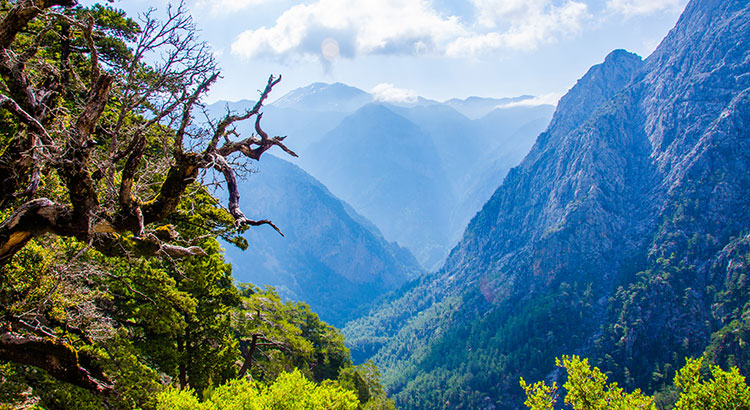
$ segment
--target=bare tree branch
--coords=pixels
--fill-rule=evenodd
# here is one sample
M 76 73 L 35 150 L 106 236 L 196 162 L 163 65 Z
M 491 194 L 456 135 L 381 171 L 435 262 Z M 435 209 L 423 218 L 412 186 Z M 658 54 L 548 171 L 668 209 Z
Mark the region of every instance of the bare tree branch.
M 269 225 L 281 235 L 284 236 L 278 227 L 269 220 L 263 220 L 257 221 L 248 219 L 241 210 L 239 204 L 240 197 L 237 182 L 233 170 L 226 161 L 224 157 L 217 154 L 212 155 L 215 164 L 215 168 L 224 175 L 229 195 L 229 202 L 228 207 L 230 214 L 234 217 L 236 226 L 248 225 L 252 226 Z
M 39 133 L 42 140 L 45 144 L 50 145 L 52 144 L 52 138 L 48 133 L 44 126 L 26 111 L 14 100 L 6 95 L 0 94 L 0 108 L 4 108 L 16 115 L 18 119 L 19 119 L 28 125 L 34 130 Z
M 5 49 L 9 48 L 18 33 L 26 27 L 30 21 L 36 17 L 46 9 L 55 6 L 62 6 L 69 7 L 76 4 L 76 0 L 24 0 L 12 7 L 0 23 L 0 48 Z
M 44 233 L 55 231 L 61 224 L 66 225 L 70 223 L 71 215 L 69 208 L 45 198 L 40 198 L 26 203 L 17 209 L 13 214 L 0 224 L 0 263 L 4 263 L 27 243 L 31 239 Z
M 27 0 L 19 3 L 3 18 L 10 24 L 0 29 L 0 72 L 9 93 L 0 92 L 0 108 L 12 113 L 24 124 L 29 135 L 11 151 L 17 168 L 1 170 L 3 180 L 11 180 L 20 171 L 30 176 L 21 195 L 32 198 L 40 185 L 42 169 L 54 169 L 64 182 L 68 199 L 54 202 L 44 198 L 20 204 L 12 215 L 0 225 L 0 264 L 5 263 L 32 238 L 49 233 L 92 243 L 95 248 L 108 254 L 165 255 L 176 257 L 200 255 L 203 251 L 194 247 L 182 247 L 149 234 L 149 225 L 160 222 L 174 213 L 188 186 L 196 182 L 201 170 L 213 168 L 221 172 L 230 194 L 228 208 L 236 227 L 268 225 L 281 234 L 279 228 L 268 219 L 252 220 L 240 210 L 236 168 L 244 159 L 259 160 L 263 153 L 275 146 L 292 155 L 297 155 L 283 143 L 284 137 L 271 137 L 261 128 L 262 106 L 282 77 L 270 76 L 253 108 L 241 114 L 229 113 L 211 130 L 195 122 L 192 112 L 219 75 L 212 54 L 205 44 L 196 41 L 196 27 L 183 5 L 168 9 L 166 19 L 161 23 L 151 10 L 144 15 L 142 29 L 125 63 L 118 65 L 104 65 L 99 54 L 97 23 L 92 17 L 68 16 L 61 13 L 44 13 L 51 5 L 72 4 L 69 0 Z M 38 42 L 50 40 L 37 32 L 32 49 L 27 49 L 22 59 L 16 57 L 10 46 L 17 34 L 35 17 L 46 18 L 50 16 L 65 26 L 77 28 L 55 38 L 66 56 L 55 73 L 88 78 L 71 91 L 77 100 L 84 96 L 86 102 L 53 110 L 39 104 L 59 92 L 59 86 L 69 81 L 39 83 L 26 72 L 43 72 L 49 63 L 34 58 Z M 233 125 L 254 116 L 256 134 L 240 139 Z M 144 62 L 153 53 L 158 54 L 157 63 L 149 67 Z M 71 48 L 75 36 L 85 47 Z M 39 120 L 47 111 L 57 113 L 45 118 L 48 123 Z M 156 146 L 163 150 L 161 156 L 152 154 Z M 102 119 L 106 108 L 114 114 Z M 60 113 L 65 113 L 65 119 L 54 119 Z M 80 53 L 76 60 L 70 58 L 71 53 Z M 107 177 L 104 184 L 97 183 L 101 177 Z M 22 103 L 15 95 L 23 95 Z M 154 173 L 154 167 L 164 172 Z

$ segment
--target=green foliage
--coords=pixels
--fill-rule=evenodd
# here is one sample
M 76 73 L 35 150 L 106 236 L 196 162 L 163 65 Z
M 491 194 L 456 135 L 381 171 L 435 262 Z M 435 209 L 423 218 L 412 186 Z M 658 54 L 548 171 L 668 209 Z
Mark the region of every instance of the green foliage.
M 274 382 L 267 385 L 257 382 L 244 379 L 233 380 L 214 389 L 207 396 L 204 402 L 200 402 L 191 390 L 167 389 L 157 395 L 157 410 L 317 410 L 321 409 L 334 410 L 356 410 L 359 404 L 355 393 L 344 389 L 336 383 L 328 383 L 317 384 L 305 378 L 300 371 L 280 374 Z
M 392 315 L 379 323 L 379 327 L 363 321 L 348 324 L 346 331 L 355 341 L 352 349 L 360 355 L 368 346 L 385 343 L 385 347 L 372 359 L 384 372 L 383 380 L 389 390 L 398 392 L 394 397 L 397 407 L 418 409 L 464 405 L 470 408 L 480 408 L 506 401 L 506 405 L 521 405 L 522 391 L 516 382 L 521 375 L 527 380 L 541 378 L 554 369 L 553 358 L 563 354 L 579 343 L 583 343 L 582 335 L 595 328 L 592 290 L 590 283 L 570 283 L 562 282 L 554 289 L 525 296 L 524 300 L 512 299 L 497 305 L 488 304 L 486 295 L 479 292 L 467 294 L 460 298 L 446 298 L 421 311 L 424 300 L 397 299 L 398 304 L 380 311 L 381 315 Z M 395 334 L 373 334 L 384 329 L 399 329 L 403 320 L 408 324 Z M 417 286 L 430 286 L 428 280 Z
M 703 358 L 698 359 L 687 359 L 687 363 L 675 376 L 674 383 L 679 389 L 681 393 L 675 408 L 679 410 L 719 410 L 730 409 L 745 410 L 750 409 L 750 387 L 746 384 L 745 377 L 739 374 L 738 368 L 733 368 L 729 371 L 725 371 L 717 366 L 710 366 L 711 380 L 705 380 L 700 372 L 703 364 Z
M 687 359 L 685 366 L 678 371 L 674 379 L 674 387 L 680 396 L 673 408 L 679 410 L 705 410 L 750 409 L 750 388 L 736 367 L 727 372 L 716 366 L 709 366 L 711 380 L 706 380 L 703 375 L 703 358 Z M 563 402 L 574 410 L 637 409 L 657 409 L 653 398 L 643 394 L 638 389 L 628 394 L 614 382 L 607 384 L 607 377 L 597 367 L 591 368 L 586 358 L 582 359 L 576 356 L 563 356 L 562 360 L 557 359 L 557 366 L 566 369 L 567 379 L 562 387 L 567 391 Z M 550 387 L 543 380 L 530 385 L 521 378 L 520 384 L 526 394 L 527 399 L 524 404 L 531 410 L 553 410 L 557 400 L 557 387 L 554 382 Z
M 284 302 L 273 288 L 261 289 L 252 285 L 246 284 L 241 288 L 242 301 L 241 306 L 235 311 L 234 328 L 243 350 L 248 351 L 255 335 L 258 346 L 254 352 L 251 373 L 256 380 L 274 379 L 282 372 L 296 368 L 301 370 L 307 377 L 317 382 L 337 379 L 340 369 L 351 366 L 349 351 L 344 344 L 344 338 L 338 330 L 320 320 L 305 303 Z
M 568 379 L 562 386 L 567 392 L 564 401 L 575 410 L 636 409 L 655 409 L 652 398 L 644 395 L 637 388 L 634 392 L 626 393 L 614 382 L 607 385 L 607 377 L 596 366 L 592 369 L 589 365 L 587 359 L 581 359 L 576 356 L 564 356 L 556 361 L 556 366 L 566 368 Z
M 239 304 L 239 296 L 231 278 L 231 266 L 224 263 L 218 242 L 211 233 L 232 220 L 205 191 L 198 190 L 181 207 L 190 217 L 189 221 L 178 220 L 170 229 L 178 231 L 183 239 L 201 238 L 196 241 L 209 255 L 178 260 L 133 258 L 129 260 L 101 255 L 72 239 L 40 238 L 31 242 L 0 271 L 0 314 L 23 318 L 30 311 L 52 331 L 63 335 L 71 346 L 97 360 L 98 364 L 113 380 L 118 394 L 107 399 L 109 407 L 120 408 L 149 407 L 155 393 L 162 388 L 164 376 L 173 378 L 201 392 L 236 375 L 235 363 L 239 355 L 238 345 L 231 328 L 231 310 Z M 61 383 L 32 368 L 11 366 L 15 373 L 13 378 L 2 377 L 2 390 L 25 392 L 25 396 L 5 394 L 4 402 L 21 404 L 28 397 L 35 397 L 44 408 L 102 408 L 102 399 L 82 389 Z
M 557 397 L 557 386 L 554 381 L 551 386 L 546 385 L 542 380 L 529 385 L 522 377 L 520 380 L 520 385 L 527 397 L 524 403 L 529 409 L 536 410 L 553 410 Z

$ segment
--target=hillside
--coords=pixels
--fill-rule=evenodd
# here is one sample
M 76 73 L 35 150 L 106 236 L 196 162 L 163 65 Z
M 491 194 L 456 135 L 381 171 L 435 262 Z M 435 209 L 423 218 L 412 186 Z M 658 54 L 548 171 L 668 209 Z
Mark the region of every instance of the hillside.
M 403 409 L 470 408 L 484 408 L 495 402 L 501 409 L 520 406 L 519 376 L 528 380 L 555 379 L 554 358 L 563 354 L 586 354 L 623 386 L 654 391 L 671 379 L 686 357 L 708 352 L 720 364 L 740 364 L 747 375 L 747 346 L 739 341 L 747 332 L 747 284 L 742 273 L 747 271 L 750 222 L 750 150 L 747 127 L 750 117 L 750 11 L 745 1 L 693 0 L 676 26 L 647 60 L 621 50 L 612 52 L 602 64 L 592 67 L 560 101 L 551 122 L 521 164 L 513 169 L 470 224 L 440 271 L 408 284 L 368 316 L 349 324 L 345 331 L 357 360 L 372 358 L 383 371 L 389 388 Z
M 382 105 L 369 104 L 346 118 L 301 160 L 302 166 L 324 183 L 328 188 L 353 206 L 359 212 L 374 222 L 387 238 L 413 250 L 419 261 L 438 260 L 442 257 L 441 251 L 448 239 L 447 225 L 435 222 L 449 219 L 444 205 L 452 201 L 452 193 L 444 188 L 449 184 L 442 165 L 430 137 L 417 126 Z

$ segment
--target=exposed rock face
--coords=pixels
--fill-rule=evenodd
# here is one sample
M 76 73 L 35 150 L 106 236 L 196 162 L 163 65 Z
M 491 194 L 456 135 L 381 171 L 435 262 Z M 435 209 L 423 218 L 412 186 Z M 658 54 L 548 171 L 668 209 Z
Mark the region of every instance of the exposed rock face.
M 748 272 L 745 234 L 750 230 L 750 9 L 745 0 L 693 0 L 658 49 L 645 61 L 622 50 L 612 52 L 603 63 L 592 68 L 561 100 L 552 121 L 520 166 L 512 169 L 501 186 L 472 221 L 441 271 L 411 284 L 370 315 L 346 327 L 356 358 L 374 357 L 403 408 L 441 408 L 447 402 L 460 402 L 467 408 L 482 408 L 486 396 L 507 408 L 518 406 L 518 378 L 537 379 L 547 376 L 557 355 L 574 353 L 589 355 L 626 386 L 657 389 L 686 356 L 700 354 L 708 347 L 719 352 L 740 349 L 734 358 L 748 353 L 732 344 L 726 326 L 747 329 L 742 314 L 750 310 L 737 302 L 747 287 L 737 269 Z M 482 374 L 482 381 L 467 376 Z

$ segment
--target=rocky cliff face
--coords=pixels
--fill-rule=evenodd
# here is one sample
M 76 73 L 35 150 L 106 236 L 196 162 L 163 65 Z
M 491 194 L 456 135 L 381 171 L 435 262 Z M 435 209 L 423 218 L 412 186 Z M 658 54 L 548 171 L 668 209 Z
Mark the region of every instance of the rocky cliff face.
M 441 408 L 447 402 L 480 409 L 488 400 L 509 408 L 519 405 L 518 378 L 550 378 L 555 355 L 576 353 L 590 356 L 626 386 L 657 389 L 686 356 L 700 354 L 708 348 L 719 361 L 727 350 L 740 350 L 733 357 L 749 356 L 728 333 L 730 328 L 748 332 L 742 315 L 750 310 L 737 300 L 746 290 L 742 272 L 748 272 L 746 245 L 750 221 L 750 8 L 745 0 L 693 0 L 673 30 L 648 60 L 618 49 L 591 70 L 561 99 L 548 130 L 541 134 L 528 156 L 516 167 L 473 220 L 441 271 L 410 285 L 369 316 L 347 326 L 357 358 L 374 357 L 403 408 Z

